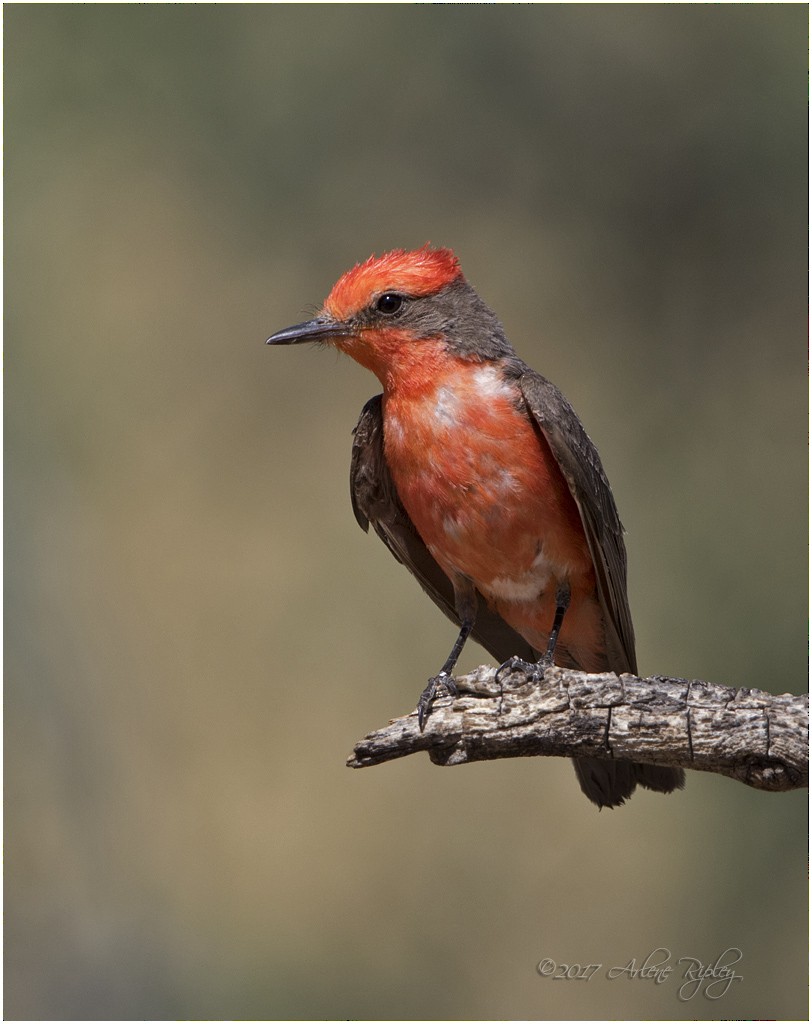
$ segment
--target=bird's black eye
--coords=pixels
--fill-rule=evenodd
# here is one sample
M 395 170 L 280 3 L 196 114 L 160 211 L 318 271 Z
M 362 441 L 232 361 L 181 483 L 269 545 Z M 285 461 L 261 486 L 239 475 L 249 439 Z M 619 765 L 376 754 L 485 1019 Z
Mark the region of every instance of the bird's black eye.
M 404 299 L 401 295 L 394 293 L 385 293 L 377 300 L 375 308 L 379 312 L 386 315 L 391 315 L 397 312 L 402 307 Z

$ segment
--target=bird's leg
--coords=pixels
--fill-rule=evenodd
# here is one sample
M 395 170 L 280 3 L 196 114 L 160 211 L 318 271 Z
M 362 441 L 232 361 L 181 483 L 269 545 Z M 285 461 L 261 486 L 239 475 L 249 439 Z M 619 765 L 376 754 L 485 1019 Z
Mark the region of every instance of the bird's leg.
M 554 655 L 563 620 L 570 603 L 571 594 L 569 585 L 565 583 L 559 585 L 556 591 L 556 607 L 553 624 L 548 643 L 547 649 L 537 663 L 543 671 L 554 664 Z
M 475 589 L 471 581 L 463 577 L 453 580 L 455 596 L 455 607 L 461 623 L 460 631 L 449 655 L 438 674 L 430 678 L 418 701 L 417 710 L 419 727 L 422 732 L 438 689 L 445 689 L 450 696 L 455 697 L 458 689 L 451 678 L 451 674 L 475 623 L 477 602 Z
M 563 620 L 570 603 L 571 594 L 569 583 L 560 583 L 556 590 L 556 606 L 553 623 L 546 650 L 535 664 L 531 664 L 518 657 L 512 657 L 499 666 L 496 673 L 495 680 L 499 683 L 499 676 L 504 671 L 520 670 L 525 672 L 536 682 L 542 680 L 547 669 L 554 665 L 555 651 Z

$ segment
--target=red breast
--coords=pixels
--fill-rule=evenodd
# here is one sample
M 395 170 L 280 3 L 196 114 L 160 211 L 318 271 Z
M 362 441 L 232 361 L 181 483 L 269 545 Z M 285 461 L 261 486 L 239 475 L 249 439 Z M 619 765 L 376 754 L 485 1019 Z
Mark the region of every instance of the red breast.
M 557 581 L 569 580 L 575 604 L 595 590 L 592 562 L 575 502 L 547 445 L 524 410 L 518 385 L 506 377 L 498 364 L 473 362 L 453 357 L 442 345 L 424 341 L 410 348 L 411 358 L 419 347 L 423 372 L 392 373 L 392 359 L 384 399 L 385 453 L 401 500 L 430 551 L 448 575 L 466 575 L 510 623 L 525 633 L 549 634 Z

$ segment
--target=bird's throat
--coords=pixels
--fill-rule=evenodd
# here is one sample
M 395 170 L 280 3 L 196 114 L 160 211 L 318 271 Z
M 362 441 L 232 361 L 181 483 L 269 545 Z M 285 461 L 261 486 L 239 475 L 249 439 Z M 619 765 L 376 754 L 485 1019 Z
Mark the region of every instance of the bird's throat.
M 408 331 L 389 328 L 385 330 L 368 329 L 352 336 L 338 339 L 335 346 L 376 375 L 384 389 L 385 396 L 415 397 L 431 391 L 436 382 L 453 374 L 453 368 L 462 361 L 452 356 L 443 340 L 439 338 L 416 338 Z

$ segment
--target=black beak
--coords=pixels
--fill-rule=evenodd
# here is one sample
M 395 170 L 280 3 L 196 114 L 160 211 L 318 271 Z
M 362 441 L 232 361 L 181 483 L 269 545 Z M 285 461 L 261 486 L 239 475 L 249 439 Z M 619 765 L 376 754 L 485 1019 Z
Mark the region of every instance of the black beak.
M 267 339 L 266 344 L 295 344 L 314 341 L 323 341 L 333 337 L 347 336 L 352 333 L 345 325 L 323 317 L 313 319 L 277 332 Z

